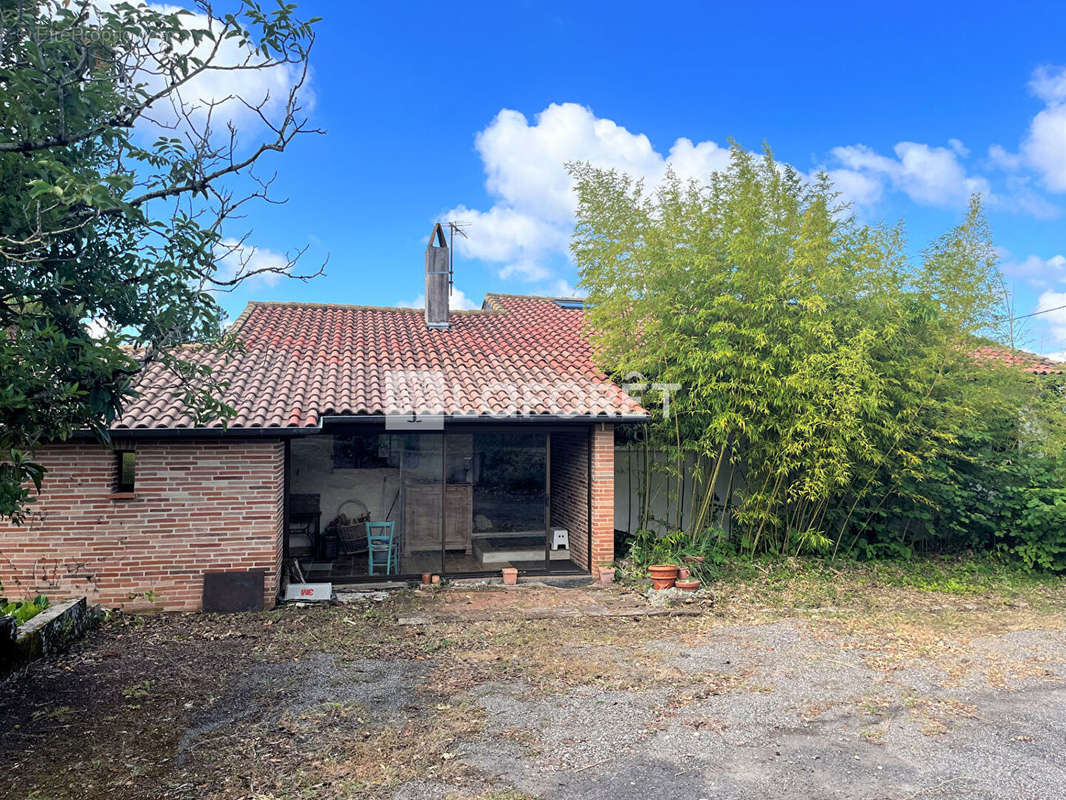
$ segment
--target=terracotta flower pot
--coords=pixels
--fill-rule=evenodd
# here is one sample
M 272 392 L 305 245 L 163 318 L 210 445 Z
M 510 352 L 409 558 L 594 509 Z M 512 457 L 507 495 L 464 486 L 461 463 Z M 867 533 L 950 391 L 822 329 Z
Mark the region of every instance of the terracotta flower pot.
M 430 572 L 426 572 L 421 574 L 421 585 L 427 585 L 431 584 L 432 576 Z
M 700 588 L 700 581 L 695 579 L 689 579 L 680 579 L 675 582 L 675 587 L 683 591 L 694 592 Z
M 503 581 L 505 585 L 516 585 L 517 583 L 518 572 L 517 568 L 503 568 L 502 571 Z
M 678 580 L 688 580 L 691 576 L 691 572 L 689 568 L 685 567 L 680 567 L 678 573 Z
M 679 568 L 675 565 L 663 564 L 649 566 L 649 573 L 651 577 L 653 589 L 660 590 L 673 586 L 677 577 Z
M 600 581 L 604 584 L 609 584 L 613 583 L 615 575 L 615 567 L 600 567 L 599 570 Z

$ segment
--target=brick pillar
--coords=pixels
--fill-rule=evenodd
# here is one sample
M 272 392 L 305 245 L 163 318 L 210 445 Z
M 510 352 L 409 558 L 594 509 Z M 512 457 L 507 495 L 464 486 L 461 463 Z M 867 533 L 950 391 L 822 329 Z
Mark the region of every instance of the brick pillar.
M 591 496 L 592 518 L 591 530 L 592 546 L 592 562 L 590 566 L 594 569 L 601 563 L 612 562 L 614 558 L 614 432 L 613 425 L 601 423 L 595 425 L 592 435 L 591 470 L 592 478 Z

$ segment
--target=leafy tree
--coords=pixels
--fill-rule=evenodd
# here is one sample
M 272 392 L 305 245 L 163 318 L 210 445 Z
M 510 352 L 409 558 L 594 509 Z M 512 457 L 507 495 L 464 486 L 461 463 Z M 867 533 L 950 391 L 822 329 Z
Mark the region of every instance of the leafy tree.
M 31 458 L 38 444 L 90 429 L 102 440 L 130 397 L 134 379 L 152 365 L 158 380 L 170 380 L 199 418 L 225 418 L 230 411 L 220 398 L 222 389 L 194 358 L 198 347 L 234 347 L 222 337 L 223 313 L 215 295 L 265 271 L 307 279 L 294 271 L 296 256 L 284 265 L 257 266 L 243 237 L 226 239 L 227 228 L 250 200 L 271 201 L 271 178 L 259 172 L 262 157 L 285 150 L 296 137 L 312 131 L 302 106 L 315 20 L 300 21 L 293 5 L 280 3 L 269 12 L 252 0 L 244 0 L 235 13 L 218 14 L 204 1 L 193 12 L 140 4 L 60 0 L 21 0 L 3 5 L 0 56 L 0 330 L 0 515 L 20 520 L 43 471 Z M 274 86 L 282 89 L 220 92 L 214 86 L 223 79 L 235 86 Z
M 699 531 L 713 526 L 714 499 L 729 496 L 731 520 L 748 550 L 827 552 L 932 539 L 991 539 L 1003 519 L 1006 466 L 1000 453 L 1016 453 L 1026 430 L 1025 409 L 1036 410 L 1034 390 L 1017 371 L 974 359 L 977 334 L 997 334 L 1001 285 L 990 236 L 976 197 L 961 224 L 931 245 L 917 260 L 908 256 L 903 228 L 861 224 L 838 200 L 826 176 L 807 182 L 767 151 L 761 158 L 734 145 L 730 168 L 698 184 L 669 176 L 653 192 L 619 172 L 573 164 L 579 203 L 572 250 L 589 296 L 588 324 L 601 364 L 618 377 L 636 374 L 682 387 L 671 402 L 672 419 L 658 418 L 648 431 L 649 446 L 674 454 L 658 464 L 681 488 L 686 472 L 694 473 L 695 489 L 687 518 L 679 501 L 676 523 Z M 1062 413 L 1050 403 L 1039 414 L 1042 420 L 1061 419 Z M 983 534 L 973 527 L 983 515 Z

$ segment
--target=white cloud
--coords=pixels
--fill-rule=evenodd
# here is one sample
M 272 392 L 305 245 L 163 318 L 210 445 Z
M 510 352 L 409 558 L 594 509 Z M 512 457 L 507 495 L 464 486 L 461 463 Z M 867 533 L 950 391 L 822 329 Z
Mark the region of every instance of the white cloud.
M 992 195 L 988 180 L 979 176 L 970 176 L 959 160 L 959 152 L 955 149 L 904 141 L 896 144 L 894 148 L 895 157 L 884 156 L 863 144 L 837 147 L 832 150 L 832 156 L 855 175 L 846 175 L 836 170 L 838 179 L 853 183 L 863 176 L 869 183 L 864 193 L 875 198 L 880 195 L 872 187 L 876 183 L 886 182 L 894 188 L 905 193 L 917 203 L 934 206 L 961 207 L 974 192 L 988 197 Z
M 455 243 L 463 255 L 495 263 L 501 278 L 537 282 L 548 280 L 554 274 L 549 264 L 567 254 L 577 201 L 565 163 L 585 161 L 602 168 L 612 168 L 645 180 L 650 186 L 659 183 L 669 166 L 681 179 L 703 179 L 728 165 L 729 149 L 709 140 L 697 143 L 684 137 L 676 140 L 666 156 L 656 151 L 646 135 L 633 133 L 609 119 L 597 118 L 589 108 L 573 103 L 552 104 L 535 116 L 533 123 L 520 112 L 504 108 L 476 138 L 476 146 L 485 167 L 486 187 L 495 201 L 487 211 L 460 205 L 446 213 L 447 218 L 471 222 L 468 238 Z
M 883 196 L 884 184 L 879 176 L 848 169 L 830 169 L 826 171 L 833 184 L 834 188 L 840 195 L 840 201 L 847 203 L 855 207 L 866 207 L 871 206 L 878 202 Z
M 1061 213 L 1061 209 L 1049 201 L 1044 196 L 1033 189 L 1031 185 L 1032 178 L 1028 175 L 1010 174 L 1006 178 L 1007 197 L 997 196 L 993 198 L 994 204 L 1006 210 L 1018 211 L 1028 214 L 1036 219 L 1045 220 L 1057 218 Z
M 232 238 L 226 238 L 221 241 L 216 249 L 216 258 L 217 268 L 215 277 L 221 281 L 231 280 L 236 277 L 245 275 L 249 276 L 244 283 L 245 287 L 258 285 L 275 286 L 285 276 L 280 273 L 290 265 L 290 260 L 282 253 L 265 248 L 253 246 Z M 278 272 L 262 271 L 263 270 L 279 270 Z
M 1048 103 L 1056 103 L 1066 101 L 1066 67 L 1050 65 L 1041 65 L 1034 70 L 1028 86 L 1034 95 Z
M 1042 314 L 1042 318 L 1047 324 L 1051 333 L 1059 344 L 1066 344 L 1066 292 L 1046 291 L 1039 295 L 1036 312 Z
M 992 165 L 997 168 L 1005 171 L 1012 172 L 1018 170 L 1022 164 L 1022 157 L 1018 154 L 1009 152 L 1003 147 L 999 145 L 993 145 L 988 148 L 988 158 Z
M 1034 118 L 1030 126 L 1029 134 L 1022 147 L 1022 151 L 1027 161 L 1041 176 L 1044 183 L 1049 190 L 1056 192 L 1066 191 L 1066 105 L 1053 105 L 1038 113 Z
M 566 162 L 587 162 L 599 168 L 616 169 L 655 187 L 669 168 L 681 179 L 704 179 L 729 165 L 729 150 L 715 142 L 678 137 L 666 153 L 657 151 L 646 135 L 628 130 L 612 120 L 598 117 L 587 107 L 573 103 L 552 104 L 531 119 L 517 111 L 504 108 L 476 138 L 476 147 L 483 163 L 491 204 L 486 210 L 460 205 L 447 212 L 447 218 L 470 222 L 469 237 L 456 243 L 462 255 L 492 263 L 502 278 L 544 284 L 558 279 L 556 267 L 567 260 L 569 240 L 573 229 L 576 200 Z M 1046 186 L 1066 188 L 1066 69 L 1045 67 L 1035 71 L 1030 86 L 1050 106 L 1034 120 L 1031 135 L 1016 154 L 994 144 L 977 160 L 986 169 L 1000 170 L 995 193 L 988 178 L 970 168 L 971 149 L 959 138 L 950 138 L 945 146 L 901 140 L 887 154 L 862 144 L 834 147 L 824 168 L 841 200 L 859 209 L 876 205 L 890 192 L 898 192 L 921 205 L 961 210 L 973 194 L 980 194 L 989 207 L 1051 220 L 1062 212 L 1034 188 L 1035 177 L 1022 169 L 1038 163 Z M 800 177 L 809 180 L 814 176 L 800 171 Z
M 455 310 L 472 310 L 481 308 L 483 304 L 474 302 L 463 293 L 460 289 L 453 287 L 451 293 L 449 304 L 450 309 Z M 399 301 L 395 303 L 396 307 L 422 309 L 425 307 L 425 295 L 424 293 L 409 301 Z
M 455 245 L 466 256 L 492 262 L 530 263 L 548 253 L 566 249 L 569 239 L 569 226 L 504 204 L 498 204 L 486 211 L 480 211 L 461 205 L 449 211 L 446 218 L 469 223 L 469 238 L 459 238 Z
M 1029 86 L 1033 94 L 1045 102 L 1046 107 L 1033 118 L 1026 138 L 1022 144 L 1021 153 L 1025 160 L 1040 175 L 1045 187 L 1054 192 L 1066 192 L 1066 67 L 1056 66 L 1041 66 L 1034 71 Z
M 159 99 L 138 121 L 138 129 L 157 136 L 161 126 L 182 126 L 178 109 L 182 107 L 200 124 L 204 123 L 210 103 L 218 104 L 212 113 L 212 129 L 227 136 L 226 125 L 231 122 L 245 133 L 262 132 L 265 128 L 257 113 L 246 105 L 260 105 L 268 118 L 284 110 L 290 90 L 300 78 L 302 66 L 298 64 L 279 64 L 267 69 L 236 69 L 245 62 L 256 63 L 263 59 L 250 46 L 241 46 L 239 36 L 220 40 L 212 62 L 215 68 L 206 70 L 190 80 L 171 96 Z M 218 33 L 223 25 L 205 14 L 168 3 L 146 3 L 141 0 L 124 0 L 137 7 L 163 13 L 185 12 L 178 19 L 185 30 L 206 29 Z M 191 41 L 152 42 L 153 49 L 170 60 L 173 50 L 192 59 L 208 60 L 216 44 L 205 37 L 198 46 Z M 137 80 L 145 83 L 147 92 L 155 92 L 162 88 L 167 77 L 161 73 L 158 60 L 149 58 L 138 73 Z M 305 112 L 313 103 L 314 97 L 309 84 L 300 89 Z M 119 0 L 92 0 L 93 8 L 113 11 Z
M 499 270 L 499 276 L 503 279 L 517 278 L 529 282 L 547 279 L 553 274 L 549 268 L 533 260 L 520 260 L 506 265 Z
M 1032 286 L 1040 288 L 1049 287 L 1066 279 L 1066 256 L 1059 254 L 1046 259 L 1036 255 L 1030 255 L 1021 261 L 1005 260 L 1001 267 L 1002 272 L 1007 276 L 1024 280 Z
M 725 170 L 729 167 L 730 157 L 729 148 L 720 146 L 712 141 L 705 141 L 695 144 L 689 139 L 682 137 L 677 140 L 671 148 L 667 163 L 676 175 L 683 180 L 705 180 L 711 173 Z

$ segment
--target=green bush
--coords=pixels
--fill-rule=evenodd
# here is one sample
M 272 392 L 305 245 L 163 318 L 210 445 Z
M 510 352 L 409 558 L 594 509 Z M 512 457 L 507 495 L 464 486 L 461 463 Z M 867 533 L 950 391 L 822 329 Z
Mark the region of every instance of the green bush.
M 0 598 L 0 616 L 14 616 L 20 626 L 30 619 L 46 609 L 49 605 L 48 599 L 43 595 L 38 595 L 31 601 L 20 601 L 8 602 L 5 598 Z
M 734 549 L 721 531 L 713 528 L 698 534 L 679 531 L 661 535 L 652 530 L 644 529 L 635 532 L 629 540 L 626 558 L 630 569 L 642 577 L 646 575 L 648 567 L 654 564 L 671 564 L 688 567 L 694 577 L 705 584 L 716 578 L 720 566 L 729 558 L 735 555 Z M 686 561 L 686 557 L 702 558 L 702 561 Z

